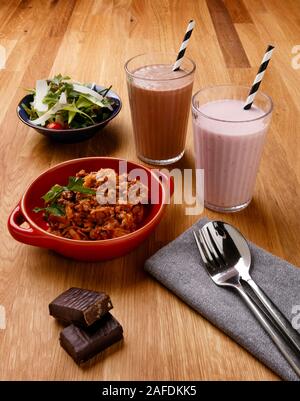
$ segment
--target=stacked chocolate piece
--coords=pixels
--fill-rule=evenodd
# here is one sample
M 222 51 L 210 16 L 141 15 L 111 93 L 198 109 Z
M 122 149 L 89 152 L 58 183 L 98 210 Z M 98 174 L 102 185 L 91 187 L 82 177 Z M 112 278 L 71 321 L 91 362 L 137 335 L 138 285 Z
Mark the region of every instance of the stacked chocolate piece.
M 123 338 L 123 331 L 122 327 L 119 323 L 109 312 L 113 307 L 110 297 L 106 294 L 101 292 L 97 292 L 79 288 L 71 288 L 59 296 L 49 304 L 49 313 L 55 318 L 68 326 L 64 328 L 60 334 L 60 344 L 73 359 L 78 364 L 85 362 L 100 352 Z

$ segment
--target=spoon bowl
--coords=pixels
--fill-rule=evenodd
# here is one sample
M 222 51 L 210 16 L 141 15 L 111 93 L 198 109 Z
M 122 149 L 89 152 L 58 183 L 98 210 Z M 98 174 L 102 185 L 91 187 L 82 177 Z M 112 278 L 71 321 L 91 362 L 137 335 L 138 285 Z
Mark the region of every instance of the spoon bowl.
M 206 224 L 203 228 L 217 245 L 217 251 L 222 254 L 227 268 L 234 268 L 244 280 L 249 277 L 250 279 L 249 273 L 251 265 L 251 253 L 247 242 L 243 235 L 234 227 L 227 223 L 220 221 L 213 221 Z

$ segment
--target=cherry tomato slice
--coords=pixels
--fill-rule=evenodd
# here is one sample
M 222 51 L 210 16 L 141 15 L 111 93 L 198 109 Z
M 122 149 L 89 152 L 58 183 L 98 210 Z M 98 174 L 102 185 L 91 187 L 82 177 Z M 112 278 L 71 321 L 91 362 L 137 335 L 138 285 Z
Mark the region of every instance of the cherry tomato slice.
M 64 129 L 63 125 L 59 124 L 61 123 L 56 122 L 53 122 L 49 123 L 45 126 L 50 129 L 54 129 L 59 130 Z

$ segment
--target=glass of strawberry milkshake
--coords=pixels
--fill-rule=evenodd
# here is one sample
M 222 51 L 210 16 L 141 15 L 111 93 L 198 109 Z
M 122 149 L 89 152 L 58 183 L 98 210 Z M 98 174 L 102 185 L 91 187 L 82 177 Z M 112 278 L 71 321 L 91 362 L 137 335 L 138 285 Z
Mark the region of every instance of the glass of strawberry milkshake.
M 221 86 L 207 87 L 197 92 L 192 98 L 192 109 L 196 168 L 204 170 L 204 199 L 205 207 L 220 212 L 234 212 L 244 209 L 251 201 L 266 135 L 270 124 L 273 106 L 271 97 L 259 91 L 250 110 L 244 110 L 245 100 L 249 92 L 249 87 L 230 85 Z

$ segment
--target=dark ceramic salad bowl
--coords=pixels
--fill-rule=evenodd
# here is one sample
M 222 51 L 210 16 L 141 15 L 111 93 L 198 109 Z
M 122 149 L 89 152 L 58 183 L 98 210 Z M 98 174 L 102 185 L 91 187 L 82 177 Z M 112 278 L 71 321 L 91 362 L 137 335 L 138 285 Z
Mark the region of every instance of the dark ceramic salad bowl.
M 83 141 L 89 139 L 106 126 L 111 120 L 117 116 L 120 111 L 122 106 L 122 102 L 118 94 L 111 90 L 110 89 L 106 97 L 114 99 L 113 110 L 110 116 L 104 120 L 95 124 L 91 125 L 87 127 L 80 128 L 58 129 L 53 129 L 42 126 L 38 126 L 31 123 L 30 119 L 27 113 L 22 106 L 24 103 L 28 108 L 33 99 L 33 95 L 29 94 L 22 98 L 17 107 L 17 114 L 20 120 L 25 124 L 29 126 L 34 129 L 41 134 L 56 141 L 66 143 L 70 143 Z M 98 92 L 106 88 L 102 86 L 96 85 L 95 88 Z

